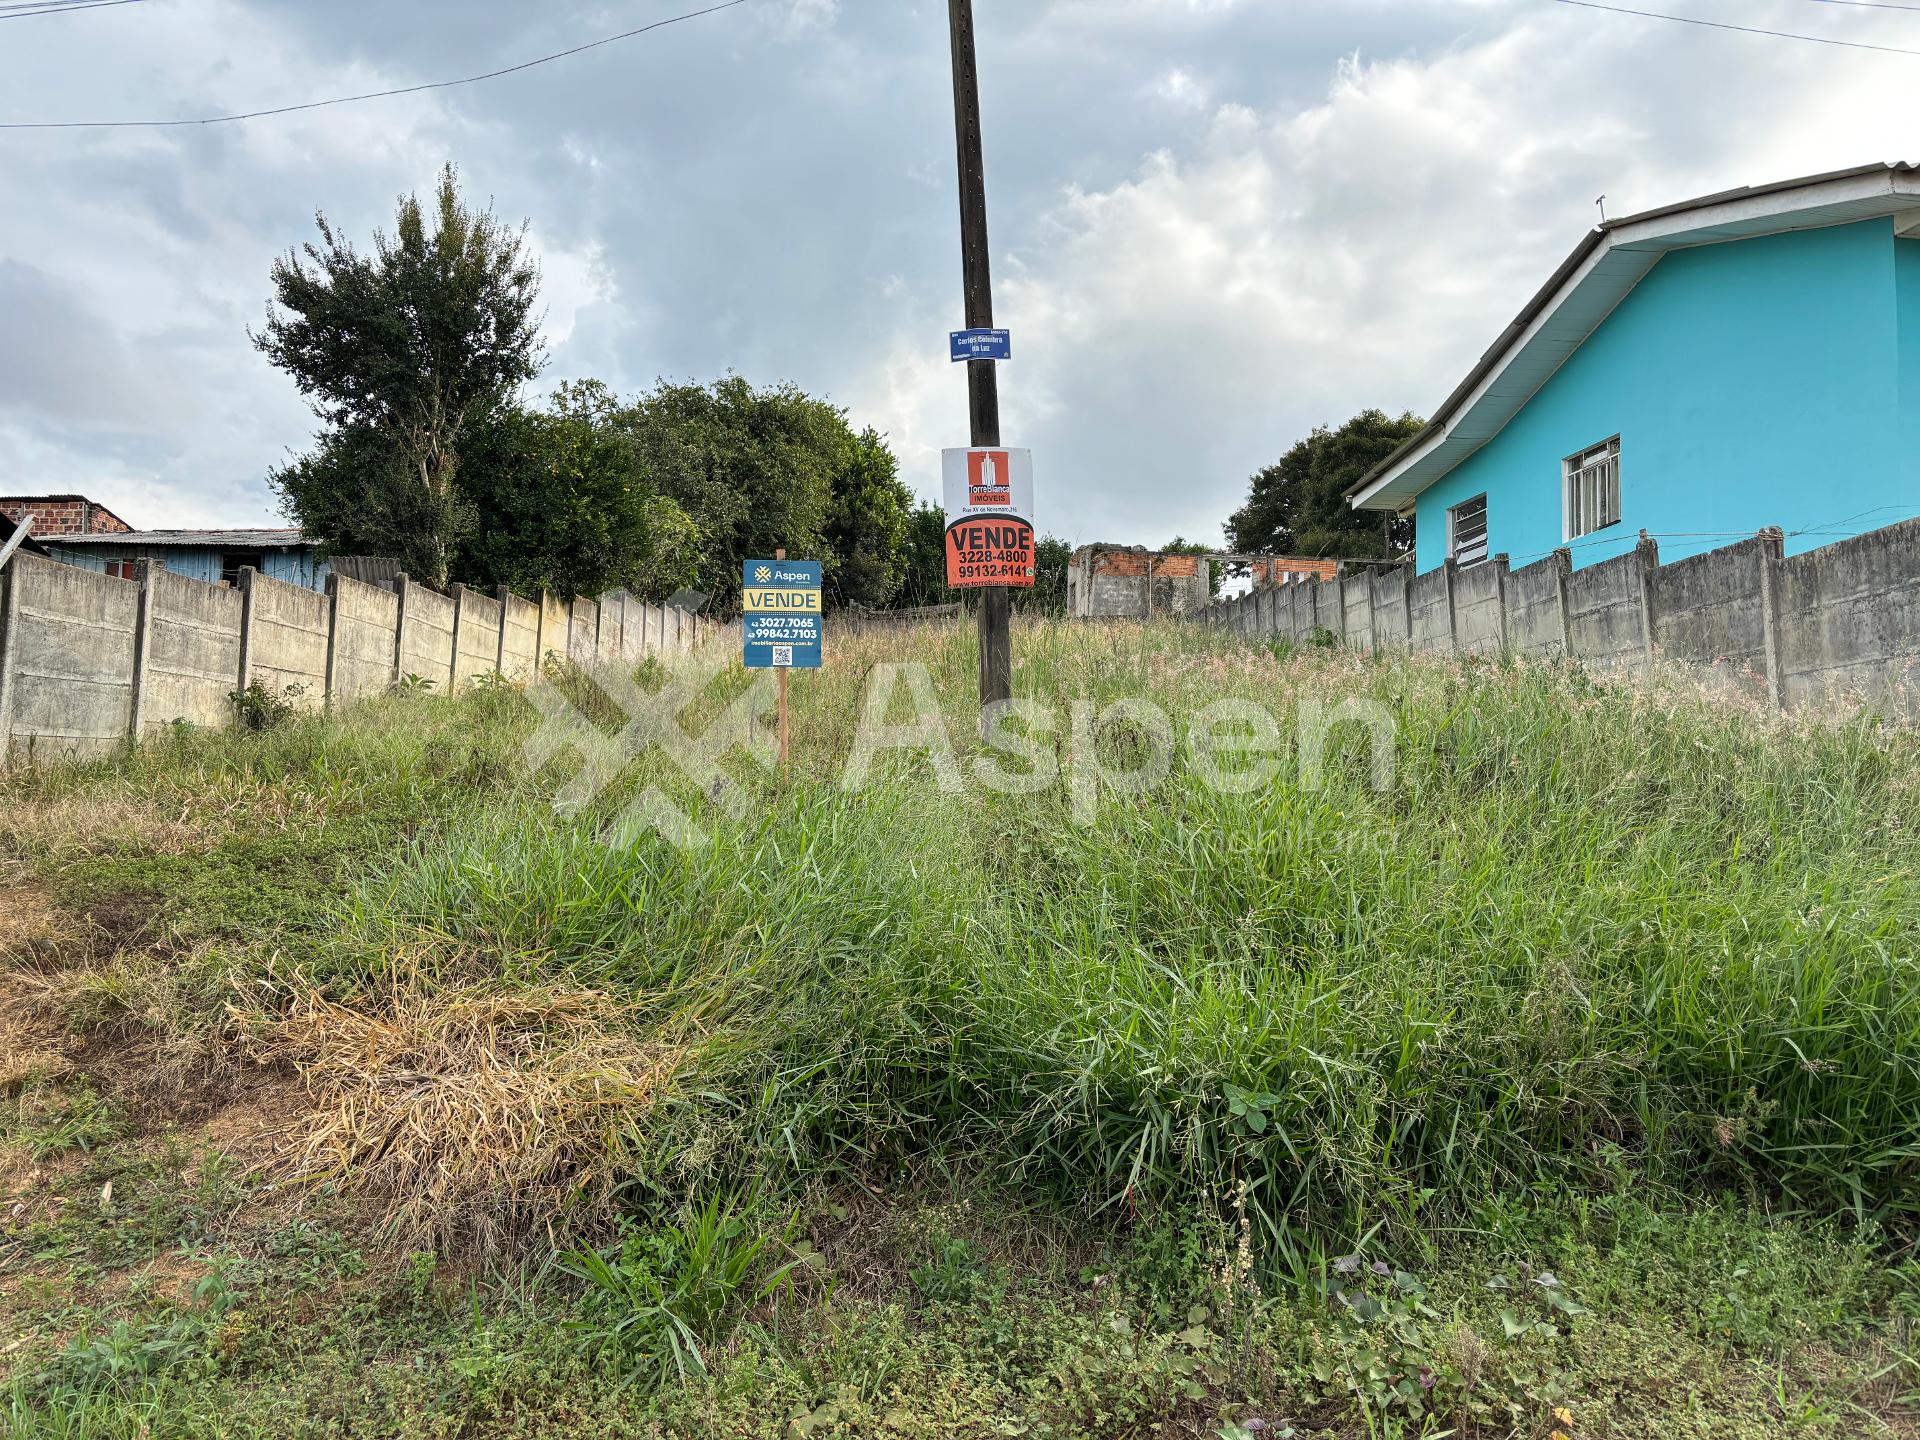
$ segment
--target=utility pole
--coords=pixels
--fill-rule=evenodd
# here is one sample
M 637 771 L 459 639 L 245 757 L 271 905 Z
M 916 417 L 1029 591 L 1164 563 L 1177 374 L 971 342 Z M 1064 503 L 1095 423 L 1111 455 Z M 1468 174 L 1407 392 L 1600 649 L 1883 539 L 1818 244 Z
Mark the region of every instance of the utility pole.
M 954 86 L 966 328 L 993 328 L 993 313 L 977 68 L 971 0 L 948 0 Z M 977 610 L 980 663 L 979 689 L 984 725 L 988 708 L 1011 698 L 1010 599 L 1006 585 L 981 588 Z M 992 359 L 967 361 L 972 447 L 998 447 L 1001 443 L 996 366 Z

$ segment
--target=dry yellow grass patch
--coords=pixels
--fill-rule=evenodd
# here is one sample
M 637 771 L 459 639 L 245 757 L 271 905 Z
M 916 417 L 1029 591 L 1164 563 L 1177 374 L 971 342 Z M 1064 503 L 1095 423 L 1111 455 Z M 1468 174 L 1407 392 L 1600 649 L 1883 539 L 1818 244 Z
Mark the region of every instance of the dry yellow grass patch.
M 150 799 L 127 795 L 78 790 L 47 797 L 9 797 L 0 809 L 0 849 L 61 860 L 131 843 L 154 854 L 180 854 L 203 848 L 208 842 L 203 822 L 191 816 L 184 805 L 169 810 Z
M 383 1202 L 398 1243 L 432 1243 L 444 1251 L 496 1248 L 542 1226 L 566 1207 L 601 1203 L 617 1178 L 617 1162 L 638 1122 L 663 1094 L 687 1054 L 684 1048 L 640 1043 L 623 1031 L 627 1010 L 599 992 L 556 988 L 508 990 L 484 983 L 436 991 L 403 977 L 375 1004 L 344 1007 L 307 988 L 266 1027 L 258 1058 L 292 1063 L 304 1078 L 314 1109 L 295 1124 L 279 1168 L 305 1179 L 336 1178 Z

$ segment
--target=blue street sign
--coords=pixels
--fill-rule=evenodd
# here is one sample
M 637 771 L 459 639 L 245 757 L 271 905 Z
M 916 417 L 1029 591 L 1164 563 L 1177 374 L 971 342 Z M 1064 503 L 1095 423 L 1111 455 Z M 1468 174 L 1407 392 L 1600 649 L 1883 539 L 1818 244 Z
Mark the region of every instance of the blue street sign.
M 747 560 L 743 567 L 743 662 L 747 668 L 821 668 L 823 661 L 822 567 L 820 562 L 766 560 Z
M 1006 361 L 1011 359 L 1010 331 L 1002 329 L 974 329 L 951 333 L 951 360 L 955 363 L 974 360 Z

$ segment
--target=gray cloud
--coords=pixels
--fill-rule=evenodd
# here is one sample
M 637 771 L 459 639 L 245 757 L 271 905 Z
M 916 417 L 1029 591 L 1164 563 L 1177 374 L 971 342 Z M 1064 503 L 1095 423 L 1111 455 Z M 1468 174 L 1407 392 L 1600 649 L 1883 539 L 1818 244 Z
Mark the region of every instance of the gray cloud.
M 1306 430 L 1367 405 L 1432 406 L 1592 220 L 1595 194 L 1624 210 L 1740 183 L 1893 156 L 1909 132 L 1919 60 L 1863 55 L 1506 0 L 979 0 L 983 93 L 1001 320 L 1016 329 L 1016 362 L 1003 375 L 1008 440 L 1036 447 L 1043 524 L 1078 539 L 1215 535 L 1250 473 Z M 945 6 L 934 0 L 765 0 L 491 84 L 204 130 L 0 133 L 1 470 L 9 488 L 85 488 L 151 522 L 256 521 L 273 513 L 263 474 L 311 429 L 297 395 L 248 346 L 274 255 L 308 238 L 315 208 L 364 236 L 447 158 L 507 217 L 528 217 L 545 262 L 554 379 L 593 374 L 629 390 L 660 376 L 790 378 L 892 434 L 920 491 L 935 493 L 937 448 L 965 441 L 964 377 L 945 363 L 944 334 L 960 317 Z M 482 70 L 673 13 L 675 0 L 550 5 L 174 1 L 0 25 L 0 119 L 174 115 L 247 108 Z M 1909 43 L 1898 17 L 1757 0 L 1742 21 Z

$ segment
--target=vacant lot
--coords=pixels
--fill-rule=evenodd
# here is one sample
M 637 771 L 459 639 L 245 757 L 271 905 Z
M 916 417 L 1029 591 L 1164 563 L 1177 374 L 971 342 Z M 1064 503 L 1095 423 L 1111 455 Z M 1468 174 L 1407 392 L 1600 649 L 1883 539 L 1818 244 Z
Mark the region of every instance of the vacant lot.
M 0 1425 L 19 1435 L 260 1436 L 1551 1436 L 1915 1435 L 1920 1140 L 1920 741 L 1862 720 L 1782 726 L 1680 694 L 1603 685 L 1567 670 L 1260 653 L 1199 629 L 1032 625 L 1015 634 L 1033 753 L 1020 761 L 974 740 L 971 637 L 950 631 L 844 644 L 824 674 L 795 677 L 795 765 L 783 779 L 729 757 L 748 801 L 733 814 L 653 753 L 597 789 L 537 743 L 537 708 L 504 687 L 447 700 L 421 693 L 256 732 L 178 733 L 114 760 L 0 779 Z M 925 665 L 954 754 L 881 749 L 858 789 L 842 783 L 864 730 L 908 738 L 916 680 L 890 664 Z M 1274 717 L 1278 763 L 1194 745 L 1230 699 Z M 621 822 L 652 784 L 705 833 L 689 848 Z M 1102 783 L 1097 768 L 1156 778 L 1157 712 L 1176 746 L 1157 784 Z M 610 729 L 618 711 L 584 676 L 560 687 Z M 691 707 L 717 716 L 746 681 L 735 669 Z M 979 783 L 981 761 L 1039 778 L 1011 793 Z M 1115 700 L 1151 702 L 1074 732 Z

